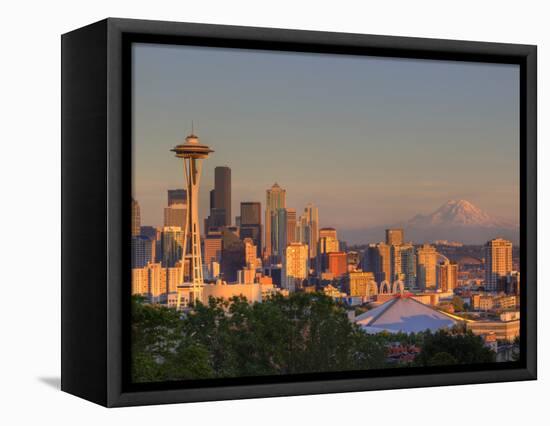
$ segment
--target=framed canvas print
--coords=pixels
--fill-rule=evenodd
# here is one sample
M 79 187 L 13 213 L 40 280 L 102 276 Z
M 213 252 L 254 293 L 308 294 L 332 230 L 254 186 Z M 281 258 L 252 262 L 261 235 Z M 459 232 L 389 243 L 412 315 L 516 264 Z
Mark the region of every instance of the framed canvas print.
M 119 406 L 536 379 L 536 46 L 117 19 L 107 19 L 62 36 L 62 390 L 106 406 Z

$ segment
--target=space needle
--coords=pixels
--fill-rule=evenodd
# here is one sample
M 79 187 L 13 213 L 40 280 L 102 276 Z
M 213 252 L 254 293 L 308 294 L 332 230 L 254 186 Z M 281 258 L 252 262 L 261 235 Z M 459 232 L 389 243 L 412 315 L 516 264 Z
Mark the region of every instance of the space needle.
M 199 188 L 202 164 L 202 160 L 208 158 L 209 154 L 213 152 L 208 146 L 202 145 L 192 129 L 192 133 L 185 138 L 185 143 L 176 146 L 170 151 L 175 152 L 175 157 L 183 159 L 184 170 L 187 192 L 187 204 L 186 221 L 182 251 L 182 283 L 178 288 L 177 308 L 180 309 L 181 297 L 181 291 L 189 290 L 189 302 L 193 303 L 202 299 L 202 289 L 204 284 L 203 277 L 200 234 L 199 213 L 198 207 L 199 201 Z M 185 282 L 185 263 L 188 237 L 190 244 L 190 282 Z

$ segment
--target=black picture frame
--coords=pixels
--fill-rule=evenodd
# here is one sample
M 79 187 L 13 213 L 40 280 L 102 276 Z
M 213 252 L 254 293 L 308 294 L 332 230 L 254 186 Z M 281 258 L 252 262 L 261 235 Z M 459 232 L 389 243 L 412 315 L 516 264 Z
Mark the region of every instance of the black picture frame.
M 537 200 L 537 46 L 525 45 L 320 32 L 110 18 L 62 35 L 62 390 L 108 407 L 262 397 L 528 380 L 537 379 L 537 322 Z M 520 169 L 521 318 L 520 361 L 500 364 L 389 370 L 369 372 L 328 373 L 266 378 L 248 378 L 138 385 L 129 384 L 129 250 L 130 222 L 130 131 L 131 61 L 129 45 L 134 42 L 143 42 L 289 51 L 334 53 L 338 54 L 519 64 L 520 71 Z

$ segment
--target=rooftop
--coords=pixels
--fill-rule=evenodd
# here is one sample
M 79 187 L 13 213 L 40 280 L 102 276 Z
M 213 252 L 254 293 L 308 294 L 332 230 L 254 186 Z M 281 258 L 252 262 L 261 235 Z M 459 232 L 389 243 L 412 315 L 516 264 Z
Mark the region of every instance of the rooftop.
M 435 331 L 444 328 L 450 328 L 459 322 L 458 317 L 453 317 L 430 306 L 422 303 L 406 295 L 404 296 L 398 296 L 371 310 L 355 318 L 355 322 L 359 325 L 366 331 L 370 333 L 376 333 L 384 331 L 395 333 L 399 332 L 410 333 L 415 333 L 428 330 Z

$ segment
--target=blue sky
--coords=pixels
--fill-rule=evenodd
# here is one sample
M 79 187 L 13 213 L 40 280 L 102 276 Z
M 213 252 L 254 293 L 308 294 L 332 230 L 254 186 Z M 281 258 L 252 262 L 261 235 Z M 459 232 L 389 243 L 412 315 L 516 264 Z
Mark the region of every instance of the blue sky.
M 133 50 L 133 192 L 141 207 L 143 224 L 162 225 L 162 210 L 166 203 L 166 189 L 184 186 L 182 165 L 169 150 L 183 141 L 191 129 L 191 119 L 201 140 L 215 151 L 204 163 L 201 185 L 201 218 L 208 212 L 208 192 L 213 186 L 214 166 L 225 165 L 232 168 L 233 216 L 238 215 L 239 201 L 265 201 L 265 190 L 276 181 L 287 190 L 287 206 L 302 211 L 306 203 L 312 202 L 319 207 L 321 225 L 353 229 L 398 222 L 420 213 L 429 213 L 449 199 L 466 199 L 495 216 L 517 222 L 519 214 L 519 67 L 510 65 L 319 54 L 258 51 L 235 49 L 135 44 Z

